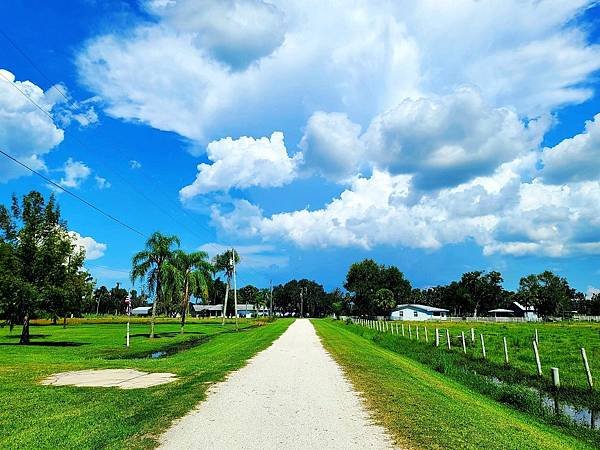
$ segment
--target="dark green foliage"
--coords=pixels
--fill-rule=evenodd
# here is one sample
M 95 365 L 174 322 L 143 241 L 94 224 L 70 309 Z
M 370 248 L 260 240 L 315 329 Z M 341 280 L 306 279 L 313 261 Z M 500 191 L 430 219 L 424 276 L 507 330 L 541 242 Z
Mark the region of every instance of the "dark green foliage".
M 74 244 L 74 239 L 67 228 L 66 222 L 61 219 L 59 208 L 53 195 L 46 201 L 39 192 L 33 191 L 23 197 L 20 203 L 14 195 L 10 211 L 5 205 L 0 205 L 0 306 L 0 313 L 10 324 L 23 323 L 21 343 L 29 344 L 29 321 L 40 314 L 49 315 L 55 322 L 60 317 L 66 318 L 67 314 L 81 315 L 84 303 L 92 297 L 92 281 L 88 273 L 82 269 L 86 251 Z
M 410 298 L 411 292 L 411 284 L 395 266 L 378 265 L 373 259 L 366 259 L 362 261 L 351 265 L 347 274 L 344 286 L 347 290 L 353 294 L 352 299 L 355 313 L 373 315 L 382 312 L 381 308 L 377 305 L 375 296 L 378 290 L 382 289 L 386 289 L 392 292 L 394 302 L 399 303 L 406 302 Z

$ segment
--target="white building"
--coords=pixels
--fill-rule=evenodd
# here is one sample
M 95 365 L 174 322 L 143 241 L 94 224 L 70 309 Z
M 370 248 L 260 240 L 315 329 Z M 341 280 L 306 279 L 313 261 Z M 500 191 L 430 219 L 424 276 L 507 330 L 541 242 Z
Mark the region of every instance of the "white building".
M 131 315 L 136 316 L 149 316 L 151 313 L 152 307 L 150 306 L 147 306 L 143 307 L 137 307 L 132 309 L 131 314 Z
M 197 304 L 193 304 L 190 312 L 192 316 L 197 317 L 206 317 L 204 316 L 213 317 L 217 317 L 222 315 L 223 306 L 222 304 L 212 305 Z
M 514 310 L 515 316 L 519 317 L 523 317 L 527 321 L 537 321 L 539 320 L 537 312 L 534 307 L 526 305 L 525 307 L 518 302 L 514 301 L 513 304 L 515 306 Z
M 448 310 L 446 309 L 417 304 L 405 304 L 401 305 L 397 305 L 390 315 L 390 320 L 409 320 L 413 321 L 436 320 L 445 320 L 447 317 Z

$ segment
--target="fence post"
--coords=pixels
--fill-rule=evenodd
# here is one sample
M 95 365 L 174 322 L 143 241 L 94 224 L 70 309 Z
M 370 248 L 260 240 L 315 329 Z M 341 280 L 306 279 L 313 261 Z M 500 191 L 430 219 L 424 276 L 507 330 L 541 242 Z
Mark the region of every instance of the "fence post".
M 404 338 L 405 334 L 404 323 L 401 324 L 402 330 L 402 335 Z
M 426 343 L 430 342 L 428 340 L 428 331 L 426 326 L 424 327 L 425 329 L 425 337 Z
M 482 334 L 480 334 L 480 338 L 482 350 L 482 355 L 485 360 L 486 358 L 486 350 L 485 346 L 484 335 Z
M 593 387 L 593 382 L 592 375 L 590 370 L 588 361 L 585 348 L 581 348 L 581 353 L 584 366 L 584 370 L 585 369 L 589 387 L 590 387 L 591 390 Z
M 464 332 L 461 332 L 462 345 L 463 349 L 463 353 L 467 354 L 466 353 L 466 345 Z
M 535 358 L 535 359 L 537 370 L 538 375 L 541 376 L 542 374 L 542 370 L 541 365 L 538 348 L 537 342 L 534 339 L 533 342 L 533 347 Z
M 551 375 L 554 389 L 558 389 L 560 386 L 559 368 L 552 367 L 551 370 Z
M 446 329 L 447 345 L 449 350 L 451 350 L 451 343 L 449 331 L 450 330 Z
M 471 340 L 473 344 L 475 341 L 475 334 L 474 329 L 472 326 L 470 331 L 471 333 Z
M 409 339 L 412 339 L 412 331 L 410 323 L 408 326 L 409 335 Z
M 539 339 L 538 330 L 536 327 L 535 332 L 535 340 L 537 345 L 539 345 Z
M 417 324 L 416 329 L 416 340 L 419 340 L 419 327 Z
M 399 328 L 397 323 L 396 326 L 396 335 L 399 335 Z
M 437 328 L 435 328 L 435 346 L 438 347 L 439 347 L 440 338 L 439 333 L 439 329 Z
M 503 337 L 504 354 L 505 360 L 505 364 L 509 365 L 509 359 L 507 346 L 507 342 L 506 337 Z

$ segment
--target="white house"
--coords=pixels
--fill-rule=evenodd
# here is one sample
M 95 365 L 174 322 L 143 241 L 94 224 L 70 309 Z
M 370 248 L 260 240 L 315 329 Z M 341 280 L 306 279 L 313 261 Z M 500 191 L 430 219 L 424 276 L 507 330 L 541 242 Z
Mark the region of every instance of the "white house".
M 425 305 L 415 304 L 405 304 L 401 305 L 397 305 L 390 315 L 390 320 L 408 320 L 413 321 L 436 320 L 444 320 L 447 318 L 447 314 L 449 310 Z
M 265 307 L 262 307 L 257 310 L 253 304 L 237 304 L 238 317 L 244 317 L 249 318 L 255 315 L 257 316 L 265 316 L 269 314 L 269 309 Z
M 537 312 L 534 307 L 526 305 L 525 307 L 518 302 L 514 301 L 513 304 L 515 306 L 514 310 L 515 316 L 522 317 L 527 321 L 535 321 L 539 320 Z
M 221 304 L 213 305 L 193 304 L 190 312 L 192 316 L 197 317 L 204 316 L 213 317 L 222 316 L 223 305 Z

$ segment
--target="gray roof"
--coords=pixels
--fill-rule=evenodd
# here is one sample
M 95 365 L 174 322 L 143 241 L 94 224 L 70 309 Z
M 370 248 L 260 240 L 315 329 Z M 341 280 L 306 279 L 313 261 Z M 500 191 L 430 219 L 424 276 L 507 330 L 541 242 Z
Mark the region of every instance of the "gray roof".
M 449 310 L 447 309 L 434 307 L 426 305 L 418 304 L 403 304 L 401 305 L 397 305 L 395 309 L 395 310 L 406 309 L 404 308 L 417 309 L 422 310 L 428 312 L 448 312 Z
M 193 304 L 192 307 L 196 312 L 203 311 L 222 311 L 223 307 L 223 305 L 222 304 L 212 305 L 205 305 Z

